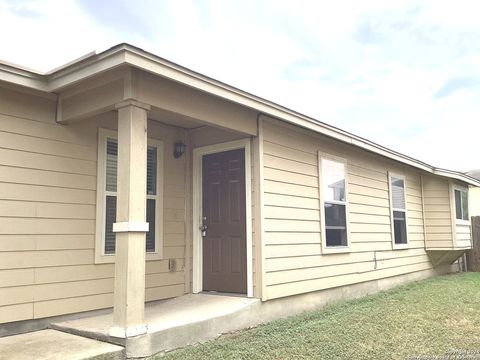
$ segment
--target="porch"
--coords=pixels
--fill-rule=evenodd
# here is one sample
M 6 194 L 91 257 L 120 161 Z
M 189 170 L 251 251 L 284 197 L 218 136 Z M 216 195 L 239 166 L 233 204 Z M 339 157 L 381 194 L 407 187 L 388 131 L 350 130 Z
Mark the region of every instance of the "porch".
M 219 309 L 229 308 L 228 304 L 249 301 L 260 296 L 260 280 L 254 279 L 253 228 L 253 155 L 257 146 L 257 115 L 254 111 L 198 91 L 135 69 L 126 68 L 109 75 L 103 75 L 102 106 L 96 102 L 97 94 L 89 84 L 79 85 L 61 95 L 57 120 L 73 131 L 97 140 L 97 178 L 94 271 L 105 268 L 112 272 L 109 293 L 105 292 L 105 304 L 93 303 L 84 309 L 113 307 L 113 312 L 107 316 L 75 321 L 71 325 L 57 324 L 102 339 L 125 345 L 167 330 L 223 316 Z M 227 301 L 228 296 L 204 305 L 205 318 L 200 318 L 190 309 L 176 311 L 164 307 L 160 310 L 152 304 L 164 304 L 162 299 L 174 298 L 164 302 L 180 309 L 194 292 L 215 291 L 222 293 L 238 293 L 245 298 Z M 219 189 L 212 195 L 201 180 L 209 174 Z M 115 98 L 111 85 L 116 82 L 124 91 Z M 209 157 L 212 165 L 208 174 L 202 168 Z M 201 234 L 201 226 L 209 229 Z M 223 214 L 233 214 L 227 220 Z M 207 310 L 212 307 L 217 309 L 212 313 Z M 197 298 L 192 303 L 203 302 Z M 219 174 L 222 179 L 213 178 Z
M 51 324 L 51 328 L 61 331 L 123 346 L 126 350 L 127 357 L 145 357 L 157 353 L 182 347 L 214 338 L 220 334 L 238 330 L 257 323 L 261 300 L 237 296 L 202 293 L 200 294 L 189 294 L 175 298 L 147 303 L 145 307 L 145 321 L 147 329 L 146 333 L 134 337 L 124 338 L 118 338 L 110 335 L 110 331 L 113 324 L 113 312 L 79 319 Z

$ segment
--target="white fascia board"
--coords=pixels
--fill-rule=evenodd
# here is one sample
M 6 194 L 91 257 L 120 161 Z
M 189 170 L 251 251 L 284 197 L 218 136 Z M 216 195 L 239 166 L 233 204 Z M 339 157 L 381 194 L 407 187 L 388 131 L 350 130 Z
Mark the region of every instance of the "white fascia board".
M 480 181 L 465 174 L 445 169 L 434 168 L 433 173 L 440 176 L 454 179 L 465 182 L 466 183 L 473 186 L 480 187 Z
M 150 54 L 145 55 L 137 50 L 128 48 L 126 57 L 126 61 L 131 65 L 138 68 L 192 87 L 211 94 L 256 110 L 260 112 L 273 117 L 302 127 L 378 154 L 423 170 L 432 173 L 433 167 L 420 161 L 413 159 L 352 134 L 291 110 L 269 101 L 255 96 L 242 91 L 194 72 Z
M 202 75 L 136 48 L 128 46 L 125 48 L 126 54 L 126 62 L 135 67 L 178 82 L 208 93 L 256 110 L 262 113 L 350 144 L 380 155 L 436 175 L 453 178 L 475 186 L 480 186 L 480 182 L 461 173 L 447 170 L 438 169 L 428 164 L 389 149 L 368 140 L 334 127 L 271 102 Z
M 0 80 L 5 82 L 22 86 L 30 88 L 37 90 L 48 92 L 48 87 L 46 81 L 45 76 L 40 74 L 35 73 L 32 71 L 24 69 L 15 65 L 4 62 L 0 62 Z
M 55 73 L 48 75 L 48 87 L 50 92 L 57 92 L 66 87 L 74 84 L 80 81 L 99 74 L 106 71 L 111 70 L 119 66 L 126 64 L 125 57 L 125 53 L 117 51 L 112 53 L 95 55 L 90 58 L 83 60 L 79 63 L 75 64 L 71 67 L 63 69 Z
M 0 61 L 0 81 L 4 81 L 10 83 L 45 92 L 53 93 L 59 91 L 63 88 L 90 77 L 109 70 L 121 65 L 126 64 L 124 48 L 121 46 L 117 46 L 97 55 L 93 52 L 47 73 L 41 73 L 2 61 Z

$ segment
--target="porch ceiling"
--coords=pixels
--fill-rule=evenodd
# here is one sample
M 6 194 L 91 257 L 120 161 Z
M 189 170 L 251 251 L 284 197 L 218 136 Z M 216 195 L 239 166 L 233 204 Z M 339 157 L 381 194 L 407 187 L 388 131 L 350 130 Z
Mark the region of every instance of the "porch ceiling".
M 148 118 L 168 125 L 190 129 L 196 128 L 204 126 L 208 124 L 199 120 L 180 114 L 162 109 L 156 107 L 152 107 L 152 108 L 148 113 Z

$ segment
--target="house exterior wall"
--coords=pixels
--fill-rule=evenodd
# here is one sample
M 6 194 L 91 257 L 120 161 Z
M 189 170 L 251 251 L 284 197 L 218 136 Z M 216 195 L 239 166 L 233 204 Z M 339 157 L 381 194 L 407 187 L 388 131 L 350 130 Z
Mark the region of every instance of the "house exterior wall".
M 344 144 L 265 118 L 264 125 L 264 201 L 265 235 L 266 299 L 270 299 L 414 272 L 433 268 L 425 249 L 424 224 L 422 209 L 422 197 L 420 172 L 410 167 L 393 162 Z M 348 193 L 350 236 L 350 252 L 322 255 L 320 218 L 319 212 L 318 151 L 346 159 L 347 163 Z M 390 214 L 388 171 L 406 176 L 406 199 L 409 246 L 405 249 L 393 250 Z
M 454 189 L 454 185 L 452 183 L 451 190 L 452 195 L 451 198 L 451 206 L 452 220 L 452 226 L 455 230 L 454 231 L 453 248 L 458 249 L 472 249 L 472 228 L 471 215 L 469 214 L 468 220 L 456 220 L 455 207 L 455 202 L 453 193 Z
M 453 248 L 461 250 L 462 249 L 471 249 L 472 247 L 471 213 L 470 208 L 470 204 L 468 204 L 468 220 L 456 220 L 455 200 L 454 191 L 459 188 L 463 190 L 469 191 L 468 187 L 465 186 L 456 182 L 450 181 L 450 205 L 452 220 L 452 229 L 454 229 Z
M 431 175 L 424 175 L 423 178 L 425 221 L 426 229 L 426 246 L 427 250 L 458 250 L 471 248 L 471 224 L 467 221 L 457 221 L 455 218 L 455 201 L 453 191 L 456 183 L 440 177 Z
M 453 243 L 452 218 L 449 186 L 449 180 L 438 177 L 429 175 L 423 175 L 424 198 L 425 220 L 427 240 L 426 243 L 427 249 L 449 249 L 453 247 Z
M 433 266 L 425 250 L 425 241 L 439 241 L 452 235 L 453 225 L 448 194 L 449 182 L 438 177 L 425 176 L 423 196 L 421 171 L 314 133 L 262 116 L 262 137 L 252 140 L 252 180 L 253 278 L 254 296 L 265 300 L 416 272 L 432 270 Z M 53 96 L 0 87 L 0 323 L 41 318 L 109 307 L 113 306 L 114 263 L 95 264 L 95 229 L 97 169 L 97 134 L 99 128 L 116 129 L 117 116 L 114 111 L 66 125 L 56 124 L 56 100 Z M 192 290 L 192 149 L 244 138 L 248 135 L 206 126 L 190 130 L 148 121 L 148 137 L 164 142 L 164 260 L 146 261 L 146 301 L 179 296 Z M 347 160 L 350 252 L 338 254 L 322 254 L 318 151 Z M 388 172 L 405 175 L 409 247 L 393 251 Z M 251 111 L 236 109 L 235 129 L 251 135 L 257 131 Z M 149 90 L 164 86 L 146 76 L 138 88 L 145 101 L 153 101 Z M 188 150 L 184 157 L 173 159 L 172 148 L 177 140 L 185 141 Z M 204 105 L 202 116 L 207 119 L 215 108 L 192 100 L 190 111 Z M 168 259 L 176 259 L 176 268 L 169 272 Z M 466 234 L 465 229 L 455 227 L 455 234 Z M 227 118 L 228 108 L 223 111 L 216 116 Z M 228 118 L 218 126 L 230 127 Z M 172 100 L 171 111 L 181 106 Z M 436 230 L 443 225 L 451 233 Z M 255 168 L 257 163 L 264 164 L 260 170 Z M 255 214 L 262 214 L 256 224 Z M 263 206 L 257 204 L 259 198 Z
M 30 94 L 0 87 L 0 323 L 52 316 L 109 307 L 113 305 L 113 286 L 114 264 L 94 264 L 97 148 L 97 132 L 99 127 L 116 129 L 116 113 L 106 114 L 87 121 L 70 124 L 66 126 L 55 123 L 56 104 L 53 98 Z M 149 120 L 149 137 L 162 140 L 165 148 L 164 170 L 164 260 L 146 262 L 146 301 L 182 295 L 185 291 L 185 277 L 184 272 L 185 258 L 185 157 L 175 160 L 171 154 L 174 142 L 185 135 L 182 129 L 164 126 Z M 177 260 L 176 272 L 167 270 L 170 257 Z

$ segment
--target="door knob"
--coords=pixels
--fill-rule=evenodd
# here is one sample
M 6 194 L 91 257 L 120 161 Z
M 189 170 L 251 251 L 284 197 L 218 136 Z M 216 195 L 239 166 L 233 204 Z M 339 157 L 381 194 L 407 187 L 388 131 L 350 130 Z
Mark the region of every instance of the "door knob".
M 202 226 L 201 224 L 200 228 L 202 235 L 202 237 L 205 237 L 206 235 L 206 231 L 208 227 L 207 226 L 205 222 L 206 222 L 207 218 L 205 217 L 203 217 L 202 220 Z
M 201 225 L 200 228 L 202 237 L 205 237 L 206 235 L 207 225 L 203 224 L 205 225 Z

